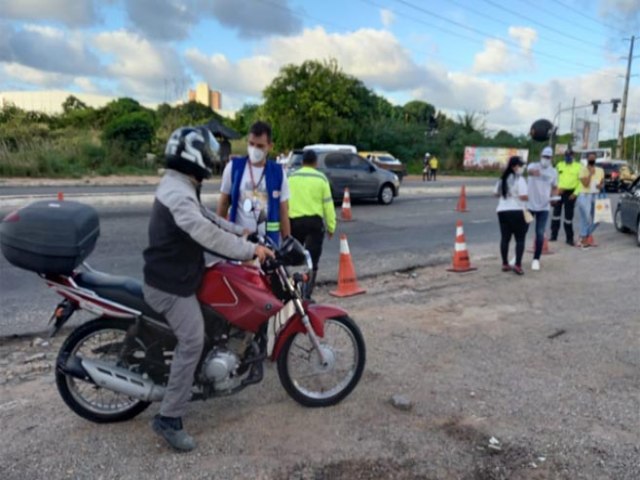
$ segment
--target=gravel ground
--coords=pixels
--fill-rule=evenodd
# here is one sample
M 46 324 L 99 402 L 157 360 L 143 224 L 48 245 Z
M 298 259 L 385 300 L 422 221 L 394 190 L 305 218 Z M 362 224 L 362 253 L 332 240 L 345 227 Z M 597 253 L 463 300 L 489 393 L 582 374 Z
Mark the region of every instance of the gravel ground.
M 470 252 L 480 270 L 456 275 L 439 266 L 361 281 L 368 294 L 340 301 L 360 324 L 368 344 L 368 362 L 362 381 L 350 397 L 334 408 L 310 410 L 296 405 L 280 386 L 273 365 L 267 368 L 264 382 L 233 397 L 192 405 L 185 424 L 200 444 L 193 454 L 173 454 L 148 428 L 156 405 L 126 424 L 96 425 L 75 416 L 58 397 L 50 366 L 62 336 L 49 345 L 26 338 L 0 340 L 0 469 L 3 479 L 138 479 L 142 478 L 283 479 L 640 479 L 640 254 L 631 237 L 611 232 L 598 237 L 601 247 L 585 251 L 552 243 L 557 254 L 543 257 L 543 270 L 520 277 L 499 271 L 498 259 Z M 396 408 L 389 401 L 393 395 L 404 395 L 411 403 L 409 411 Z M 329 300 L 323 289 L 317 300 Z

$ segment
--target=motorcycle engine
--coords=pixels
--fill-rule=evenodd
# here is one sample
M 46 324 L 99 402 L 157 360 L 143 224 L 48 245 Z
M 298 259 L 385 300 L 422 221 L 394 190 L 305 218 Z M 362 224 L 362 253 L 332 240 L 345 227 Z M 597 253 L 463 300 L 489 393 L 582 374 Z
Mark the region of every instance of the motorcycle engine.
M 240 382 L 240 378 L 236 376 L 236 372 L 240 363 L 238 356 L 234 353 L 226 349 L 214 348 L 208 355 L 203 363 L 202 373 L 207 381 L 213 383 L 215 390 L 220 391 L 228 390 L 237 386 Z

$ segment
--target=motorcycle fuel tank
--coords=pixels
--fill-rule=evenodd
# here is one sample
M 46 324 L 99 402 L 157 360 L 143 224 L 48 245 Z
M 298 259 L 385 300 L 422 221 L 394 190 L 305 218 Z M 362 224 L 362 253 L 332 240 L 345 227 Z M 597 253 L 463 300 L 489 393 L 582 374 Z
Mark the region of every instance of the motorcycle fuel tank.
M 232 324 L 243 330 L 256 333 L 261 325 L 283 308 L 284 304 L 273 294 L 266 280 L 256 267 L 225 262 L 221 262 L 207 268 L 198 295 L 199 301 L 208 305 L 220 314 Z

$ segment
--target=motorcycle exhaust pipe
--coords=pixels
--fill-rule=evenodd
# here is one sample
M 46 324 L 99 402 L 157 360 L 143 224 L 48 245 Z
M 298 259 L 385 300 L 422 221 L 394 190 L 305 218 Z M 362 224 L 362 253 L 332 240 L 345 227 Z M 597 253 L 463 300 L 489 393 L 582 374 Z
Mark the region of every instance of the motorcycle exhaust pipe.
M 158 402 L 162 400 L 165 392 L 165 388 L 154 383 L 154 382 L 128 370 L 94 359 L 80 359 L 80 363 L 87 374 L 96 385 L 137 399 L 149 402 Z

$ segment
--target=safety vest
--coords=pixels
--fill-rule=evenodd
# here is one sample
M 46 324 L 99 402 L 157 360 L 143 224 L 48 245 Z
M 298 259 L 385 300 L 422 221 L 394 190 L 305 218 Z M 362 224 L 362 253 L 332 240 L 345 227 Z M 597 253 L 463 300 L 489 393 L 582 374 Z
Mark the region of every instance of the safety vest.
M 280 197 L 284 173 L 281 165 L 273 161 L 267 160 L 265 164 L 265 178 L 268 200 L 266 232 L 268 237 L 278 246 L 280 242 Z M 235 223 L 237 215 L 241 193 L 240 191 L 242 179 L 246 165 L 249 161 L 247 156 L 239 158 L 232 159 L 232 178 L 231 198 L 230 221 Z
M 289 176 L 289 189 L 290 193 L 289 204 L 289 217 L 293 219 L 302 217 L 317 216 L 324 218 L 328 232 L 332 233 L 335 231 L 336 223 L 335 211 L 329 182 L 325 175 L 316 169 L 311 167 L 303 167 L 298 170 Z
M 573 191 L 577 189 L 580 185 L 579 176 L 581 165 L 579 161 L 574 161 L 568 164 L 563 160 L 556 165 L 556 169 L 558 173 L 558 188 L 562 190 Z

